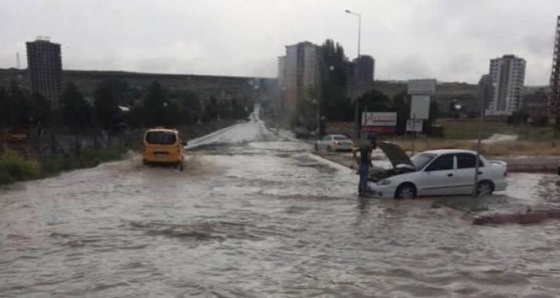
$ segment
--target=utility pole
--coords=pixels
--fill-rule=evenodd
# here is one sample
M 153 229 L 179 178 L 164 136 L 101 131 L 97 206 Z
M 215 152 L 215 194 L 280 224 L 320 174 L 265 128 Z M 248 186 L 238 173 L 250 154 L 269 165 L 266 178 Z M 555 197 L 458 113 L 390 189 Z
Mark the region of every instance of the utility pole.
M 357 58 L 361 57 L 360 56 L 361 37 L 361 14 L 353 12 L 349 10 L 345 10 L 346 13 L 353 15 L 358 17 L 359 24 L 358 31 L 358 41 Z
M 346 13 L 353 15 L 358 17 L 358 42 L 357 55 L 357 59 L 361 58 L 360 57 L 361 37 L 361 14 L 353 12 L 349 10 L 345 10 Z M 356 136 L 359 140 L 360 136 L 359 109 L 359 102 L 357 97 L 356 96 L 355 105 L 355 116 L 356 132 Z
M 486 99 L 484 94 L 481 98 L 480 106 L 479 127 L 478 132 L 478 136 L 476 152 L 477 152 L 476 157 L 475 171 L 474 180 L 473 193 L 473 197 L 476 197 L 478 194 L 478 188 L 479 168 L 480 158 L 481 142 L 483 125 L 484 117 L 484 108 Z M 495 88 L 495 84 L 493 84 L 494 89 Z

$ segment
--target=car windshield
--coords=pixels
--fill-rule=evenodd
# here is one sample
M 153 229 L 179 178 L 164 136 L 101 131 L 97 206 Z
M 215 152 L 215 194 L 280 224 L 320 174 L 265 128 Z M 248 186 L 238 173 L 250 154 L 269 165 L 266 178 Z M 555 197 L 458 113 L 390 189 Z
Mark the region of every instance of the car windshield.
M 412 157 L 411 160 L 417 170 L 420 170 L 424 168 L 429 162 L 433 160 L 436 155 L 435 154 L 421 153 L 422 154 L 418 154 Z
M 334 136 L 334 140 L 341 141 L 345 141 L 349 140 L 348 137 L 344 136 Z
M 175 144 L 177 139 L 175 133 L 169 132 L 155 131 L 151 131 L 153 132 L 148 132 L 146 135 L 146 141 L 148 144 L 163 145 L 170 145 Z

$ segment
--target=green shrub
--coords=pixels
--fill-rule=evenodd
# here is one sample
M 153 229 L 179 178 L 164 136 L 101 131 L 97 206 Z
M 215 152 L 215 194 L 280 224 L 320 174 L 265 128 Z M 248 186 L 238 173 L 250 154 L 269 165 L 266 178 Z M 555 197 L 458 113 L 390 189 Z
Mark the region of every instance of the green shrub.
M 15 180 L 9 173 L 4 170 L 0 170 L 0 185 L 4 184 L 8 184 L 14 182 L 15 182 Z
M 40 172 L 40 166 L 38 162 L 33 160 L 27 160 L 22 156 L 18 153 L 14 151 L 8 151 L 0 156 L 0 180 L 5 183 L 9 183 L 15 181 L 30 179 L 38 176 Z
M 43 176 L 47 176 L 59 173 L 59 172 L 71 170 L 75 168 L 73 164 L 72 159 L 68 157 L 60 155 L 56 155 L 52 156 L 46 157 L 40 160 L 41 168 Z
M 26 160 L 19 154 L 13 151 L 9 151 L 0 156 L 0 184 L 8 184 L 13 182 L 37 178 L 42 178 L 54 175 L 66 171 L 83 168 L 97 167 L 100 163 L 110 161 L 121 159 L 126 152 L 126 148 L 108 148 L 99 150 L 89 149 L 83 150 L 81 154 L 75 158 L 63 155 L 55 155 L 42 158 L 39 162 L 34 160 Z

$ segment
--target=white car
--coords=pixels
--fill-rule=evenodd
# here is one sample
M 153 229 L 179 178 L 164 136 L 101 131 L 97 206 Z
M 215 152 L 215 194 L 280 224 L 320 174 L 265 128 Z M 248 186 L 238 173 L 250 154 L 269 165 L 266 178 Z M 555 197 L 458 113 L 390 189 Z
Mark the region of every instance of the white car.
M 467 195 L 472 194 L 474 190 L 477 153 L 474 151 L 453 149 L 426 151 L 409 158 L 401 148 L 392 143 L 380 142 L 379 146 L 387 156 L 393 165 L 393 169 L 373 174 L 370 178 L 368 184 L 368 191 L 376 197 L 389 198 L 410 199 L 421 196 L 434 196 Z M 507 172 L 507 164 L 502 161 L 487 160 L 480 154 L 477 184 L 477 193 L 490 194 L 495 191 L 505 191 L 507 186 L 506 178 Z
M 353 147 L 353 142 L 347 136 L 341 135 L 327 135 L 322 139 L 317 141 L 315 145 L 315 151 L 325 151 L 329 152 L 340 151 L 352 151 Z

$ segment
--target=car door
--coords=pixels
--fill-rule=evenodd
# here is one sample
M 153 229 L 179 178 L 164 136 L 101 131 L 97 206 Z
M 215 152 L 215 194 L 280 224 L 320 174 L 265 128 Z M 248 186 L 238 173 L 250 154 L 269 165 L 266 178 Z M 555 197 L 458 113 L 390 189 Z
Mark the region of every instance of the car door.
M 473 193 L 474 187 L 474 182 L 476 166 L 476 155 L 469 153 L 460 153 L 456 155 L 457 163 L 457 167 L 456 174 L 458 182 L 458 191 L 462 194 L 469 194 Z M 479 160 L 479 175 L 478 180 L 480 181 L 484 176 L 484 164 Z
M 424 171 L 421 172 L 418 178 L 417 186 L 419 190 L 419 194 L 425 196 L 430 196 L 449 195 L 456 194 L 458 183 L 455 171 L 456 165 L 455 154 L 444 154 L 439 156 L 426 167 Z

